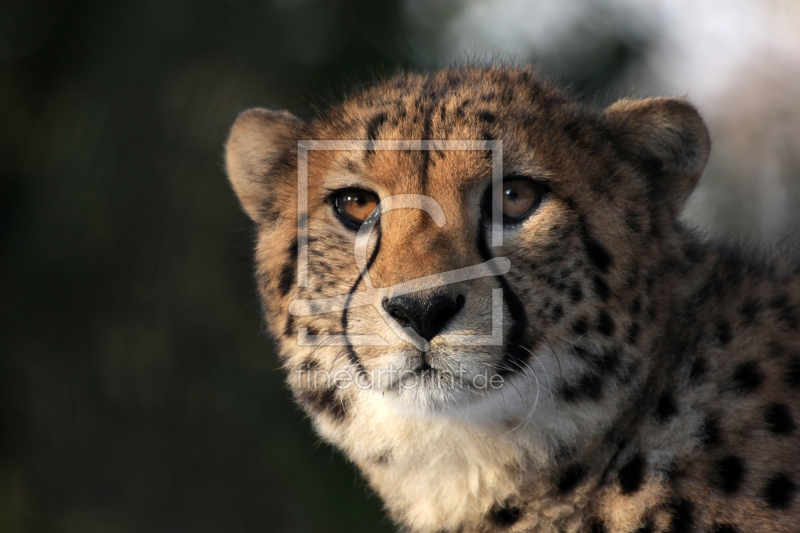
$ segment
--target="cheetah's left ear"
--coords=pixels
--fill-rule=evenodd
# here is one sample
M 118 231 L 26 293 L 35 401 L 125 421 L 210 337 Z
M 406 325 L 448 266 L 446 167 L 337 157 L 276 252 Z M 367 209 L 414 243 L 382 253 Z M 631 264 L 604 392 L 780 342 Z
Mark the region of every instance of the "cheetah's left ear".
M 279 213 L 271 208 L 278 193 L 275 189 L 284 181 L 290 180 L 293 176 L 285 176 L 286 166 L 280 164 L 295 147 L 303 122 L 288 112 L 278 112 L 257 108 L 243 111 L 235 121 L 226 144 L 226 165 L 229 178 L 243 208 L 253 221 L 259 224 L 263 222 L 274 222 Z
M 710 148 L 710 139 L 707 127 L 696 109 L 685 100 L 674 98 L 652 98 L 643 100 L 620 100 L 606 109 L 605 113 L 610 123 L 612 136 L 618 147 L 648 178 L 649 198 L 653 207 L 665 205 L 671 218 L 675 218 L 699 180 L 707 162 Z

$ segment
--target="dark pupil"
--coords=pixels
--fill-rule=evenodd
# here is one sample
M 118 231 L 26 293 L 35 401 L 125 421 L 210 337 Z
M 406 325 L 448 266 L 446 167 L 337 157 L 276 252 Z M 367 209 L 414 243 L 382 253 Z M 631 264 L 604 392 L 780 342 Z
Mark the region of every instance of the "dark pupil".
M 507 197 L 511 200 L 513 200 L 517 199 L 519 195 L 518 195 L 517 191 L 516 191 L 512 189 L 508 189 L 506 192 Z

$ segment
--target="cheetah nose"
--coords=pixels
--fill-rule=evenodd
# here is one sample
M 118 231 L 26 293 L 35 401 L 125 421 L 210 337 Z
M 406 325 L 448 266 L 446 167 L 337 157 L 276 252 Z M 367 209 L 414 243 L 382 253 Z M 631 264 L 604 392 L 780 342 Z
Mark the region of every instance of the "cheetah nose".
M 438 293 L 422 295 L 412 294 L 397 296 L 383 301 L 383 305 L 387 312 L 403 327 L 411 327 L 420 337 L 430 342 L 463 307 L 465 300 L 464 295 L 453 296 L 448 293 Z

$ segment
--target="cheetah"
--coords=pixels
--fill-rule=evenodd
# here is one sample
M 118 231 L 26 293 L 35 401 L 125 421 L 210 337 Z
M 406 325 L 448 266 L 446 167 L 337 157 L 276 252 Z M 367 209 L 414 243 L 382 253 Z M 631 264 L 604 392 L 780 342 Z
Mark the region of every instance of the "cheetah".
M 800 267 L 788 257 L 746 251 L 701 236 L 676 219 L 709 159 L 710 136 L 702 118 L 689 102 L 676 98 L 623 99 L 602 110 L 578 102 L 527 68 L 493 65 L 454 68 L 428 74 L 407 73 L 375 84 L 308 120 L 262 108 L 244 111 L 234 123 L 226 147 L 227 173 L 241 204 L 257 228 L 255 275 L 266 321 L 290 387 L 320 436 L 346 454 L 381 497 L 392 520 L 406 532 L 677 533 L 764 533 L 800 531 L 800 429 Z

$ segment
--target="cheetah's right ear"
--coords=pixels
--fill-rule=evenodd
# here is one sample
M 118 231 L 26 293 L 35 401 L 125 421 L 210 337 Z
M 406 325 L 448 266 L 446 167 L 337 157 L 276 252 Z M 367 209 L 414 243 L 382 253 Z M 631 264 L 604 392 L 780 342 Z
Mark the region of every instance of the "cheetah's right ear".
M 710 139 L 708 130 L 698 111 L 686 101 L 678 98 L 651 98 L 643 100 L 621 100 L 606 109 L 605 113 L 610 123 L 613 140 L 622 153 L 643 173 L 648 181 L 649 191 L 648 198 L 653 209 L 666 208 L 669 219 L 674 219 L 699 180 L 707 162 L 710 149 Z
M 241 113 L 233 125 L 226 144 L 226 165 L 228 176 L 244 210 L 252 220 L 258 224 L 266 219 L 273 218 L 275 213 L 268 199 L 276 186 L 275 179 L 283 176 L 292 162 L 291 155 L 295 153 L 300 130 L 303 126 L 303 122 L 288 112 L 275 112 L 264 109 L 254 108 Z

